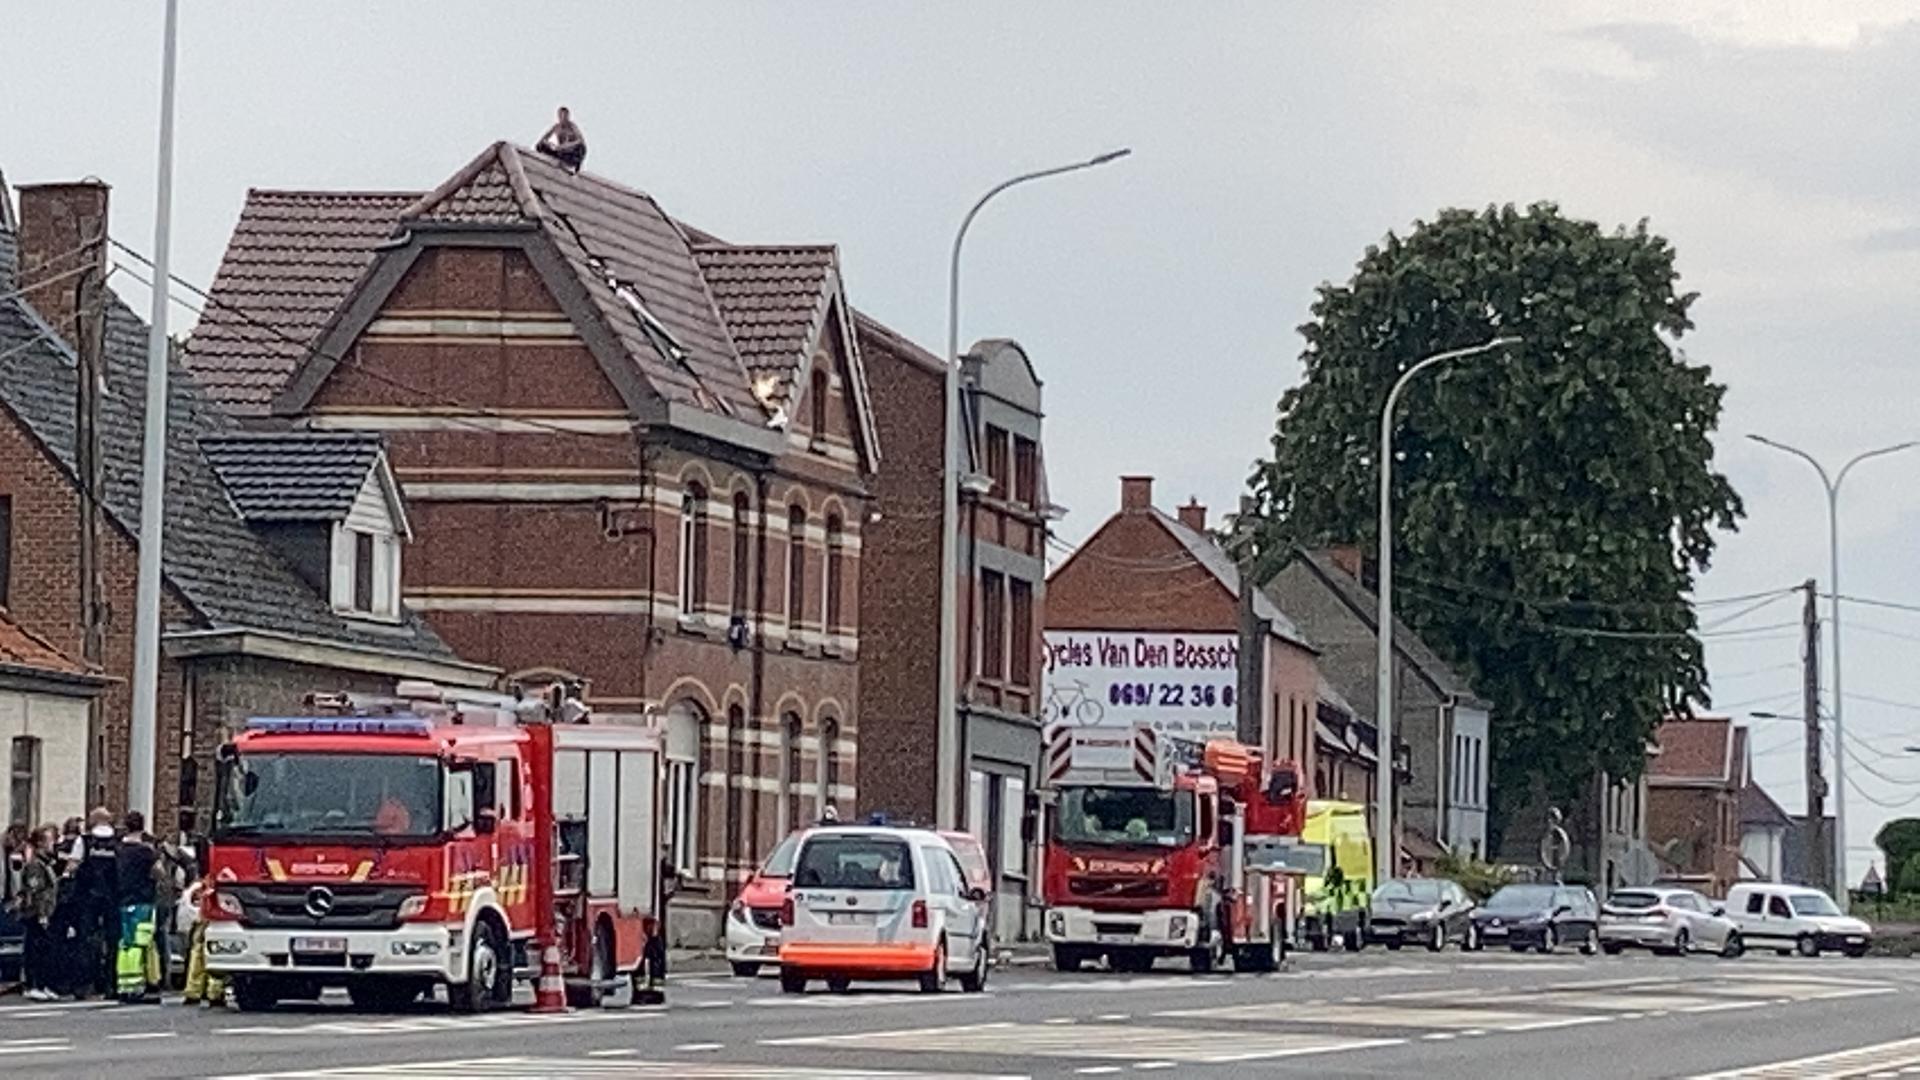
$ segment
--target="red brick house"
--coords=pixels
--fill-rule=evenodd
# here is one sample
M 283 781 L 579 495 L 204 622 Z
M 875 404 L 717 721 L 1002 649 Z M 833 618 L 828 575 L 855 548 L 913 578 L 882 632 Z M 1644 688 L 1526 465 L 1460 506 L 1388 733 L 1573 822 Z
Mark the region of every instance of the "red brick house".
M 1204 507 L 1183 506 L 1176 519 L 1153 506 L 1151 477 L 1122 477 L 1120 508 L 1049 576 L 1046 618 L 1048 720 L 1149 720 L 1176 733 L 1233 735 L 1238 666 L 1239 576 L 1231 558 L 1208 536 Z M 1264 593 L 1255 592 L 1255 614 L 1268 628 L 1261 709 L 1264 748 L 1274 757 L 1298 762 L 1304 775 L 1328 779 L 1319 769 L 1317 741 L 1321 703 L 1334 704 L 1335 695 L 1324 694 L 1315 650 Z
M 1041 436 L 1041 384 L 1026 353 L 1015 341 L 992 339 L 980 342 L 961 358 L 963 481 L 959 490 L 958 624 L 966 629 L 957 642 L 960 820 L 983 841 L 998 886 L 996 935 L 1013 941 L 1027 931 L 1027 903 L 1037 870 L 1022 829 L 1040 752 L 1040 628 L 1045 608 L 1047 523 L 1057 513 L 1048 500 Z M 888 456 L 875 481 L 875 513 L 863 536 L 862 628 L 887 648 L 861 665 L 862 747 L 861 808 L 927 822 L 936 822 L 941 501 L 946 363 L 875 323 L 860 321 L 876 423 Z
M 406 540 L 405 519 L 379 437 L 277 436 L 242 449 L 243 434 L 178 370 L 170 383 L 154 827 L 167 828 L 178 805 L 205 807 L 212 784 L 196 784 L 226 730 L 253 714 L 294 711 L 313 690 L 388 691 L 403 677 L 478 687 L 494 683 L 496 670 L 462 661 L 399 601 L 398 581 L 360 557 L 362 544 L 393 567 Z M 60 732 L 39 732 L 44 766 L 47 746 L 80 747 L 86 804 L 122 808 L 127 784 L 147 331 L 141 320 L 105 288 L 108 188 L 97 181 L 20 188 L 20 219 L 0 213 L 0 609 L 49 648 L 108 679 L 77 718 L 69 710 Z M 98 341 L 98 377 L 82 378 L 75 341 Z
M 870 485 L 879 457 L 860 345 L 833 247 L 729 245 L 673 219 L 647 194 L 499 142 L 426 193 L 251 191 L 185 361 L 217 400 L 256 427 L 384 433 L 418 540 L 404 570 L 404 596 L 462 656 L 503 667 L 511 679 L 575 678 L 601 713 L 659 714 L 669 733 L 669 846 L 685 882 L 675 938 L 712 941 L 731 889 L 787 829 L 816 818 L 827 805 L 855 808 L 861 554 Z
M 1741 793 L 1749 785 L 1751 769 L 1747 731 L 1724 716 L 1670 719 L 1656 730 L 1657 752 L 1649 757 L 1647 776 L 1646 834 L 1648 843 L 1664 865 L 1663 877 L 1684 882 L 1717 897 L 1741 878 Z

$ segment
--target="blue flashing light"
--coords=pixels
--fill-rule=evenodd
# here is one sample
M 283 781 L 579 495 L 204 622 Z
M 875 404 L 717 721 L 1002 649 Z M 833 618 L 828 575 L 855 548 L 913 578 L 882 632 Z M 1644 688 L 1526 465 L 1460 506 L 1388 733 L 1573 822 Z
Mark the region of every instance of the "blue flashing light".
M 258 717 L 249 719 L 246 726 L 249 730 L 281 734 L 351 734 L 413 736 L 425 736 L 431 734 L 434 725 L 428 720 L 415 716 L 392 716 L 388 717 Z

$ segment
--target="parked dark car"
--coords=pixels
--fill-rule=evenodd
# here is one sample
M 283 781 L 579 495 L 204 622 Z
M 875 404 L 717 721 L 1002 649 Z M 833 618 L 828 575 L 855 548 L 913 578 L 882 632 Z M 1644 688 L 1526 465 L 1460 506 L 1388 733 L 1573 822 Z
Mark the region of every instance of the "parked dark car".
M 1462 888 L 1454 882 L 1438 879 L 1405 878 L 1391 880 L 1378 887 L 1372 895 L 1367 926 L 1367 939 L 1395 951 L 1405 944 L 1420 944 L 1435 952 L 1442 951 L 1448 943 L 1457 943 L 1469 951 L 1480 948 L 1480 937 L 1473 918 L 1475 906 Z
M 1479 938 L 1485 944 L 1506 943 L 1516 952 L 1532 949 L 1549 954 L 1562 945 L 1577 945 L 1581 952 L 1590 956 L 1598 951 L 1598 904 L 1590 890 L 1580 886 L 1541 884 L 1515 884 L 1502 887 L 1472 914 Z

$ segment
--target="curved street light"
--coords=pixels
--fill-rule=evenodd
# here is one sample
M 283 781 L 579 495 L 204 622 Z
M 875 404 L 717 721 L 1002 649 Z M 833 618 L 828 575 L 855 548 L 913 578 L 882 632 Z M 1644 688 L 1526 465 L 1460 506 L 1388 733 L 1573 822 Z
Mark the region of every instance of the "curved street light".
M 1413 377 L 1438 364 L 1473 356 L 1522 341 L 1518 336 L 1500 336 L 1478 345 L 1433 353 L 1410 366 L 1391 387 L 1381 413 L 1379 447 L 1380 474 L 1378 540 L 1377 676 L 1376 721 L 1379 764 L 1376 769 L 1377 837 L 1375 847 L 1376 885 L 1395 877 L 1398 870 L 1393 841 L 1394 728 L 1393 671 L 1392 518 L 1391 491 L 1393 417 L 1398 398 Z
M 1841 611 L 1839 565 L 1838 500 L 1841 486 L 1851 470 L 1863 461 L 1904 451 L 1920 445 L 1920 440 L 1910 440 L 1857 454 L 1842 465 L 1837 474 L 1831 475 L 1815 457 L 1804 451 L 1757 434 L 1748 434 L 1748 438 L 1757 443 L 1797 457 L 1811 465 L 1820 478 L 1828 498 L 1832 650 L 1832 705 L 1834 832 L 1832 857 L 1835 877 L 1833 895 L 1843 913 L 1848 908 L 1846 859 L 1845 764 L 1843 725 L 1844 699 L 1842 689 Z
M 959 439 L 960 432 L 959 273 L 963 243 L 971 223 L 988 202 L 1005 190 L 1027 182 L 1104 165 L 1131 154 L 1130 148 L 1119 148 L 1085 160 L 1014 176 L 992 187 L 975 202 L 961 222 L 952 245 L 949 282 L 948 326 L 945 381 L 945 430 L 942 479 L 942 527 L 940 593 L 940 644 L 937 711 L 935 818 L 941 828 L 957 827 L 960 816 L 959 799 L 960 738 L 957 709 L 957 665 L 958 621 L 957 615 Z

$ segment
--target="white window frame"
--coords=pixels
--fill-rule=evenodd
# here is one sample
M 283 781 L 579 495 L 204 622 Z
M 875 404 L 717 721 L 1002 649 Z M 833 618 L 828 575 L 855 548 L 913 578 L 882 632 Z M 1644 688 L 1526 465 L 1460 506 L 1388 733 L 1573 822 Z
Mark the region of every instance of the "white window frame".
M 400 539 L 393 532 L 352 527 L 344 523 L 337 523 L 332 526 L 331 543 L 330 602 L 337 613 L 354 618 L 398 623 L 401 613 L 402 557 Z M 372 552 L 372 605 L 367 609 L 356 604 L 355 587 L 359 567 L 358 542 L 362 535 L 370 537 Z
M 1001 835 L 1000 870 L 1002 875 L 1025 877 L 1027 870 L 1027 850 L 1021 834 L 1025 811 L 1026 782 L 1022 776 L 1006 775 L 1001 778 Z
M 702 715 L 691 708 L 682 706 L 669 710 L 666 746 L 666 834 L 671 862 L 684 877 L 697 874 L 699 857 L 699 765 Z
M 8 745 L 9 778 L 8 795 L 8 825 L 23 825 L 31 830 L 41 825 L 40 807 L 44 777 L 44 741 L 35 735 L 21 734 L 10 739 Z M 27 750 L 25 769 L 20 768 L 18 760 L 22 747 Z M 17 797 L 18 787 L 24 779 L 26 791 L 24 800 Z
M 701 517 L 701 495 L 689 488 L 682 496 L 679 521 L 678 590 L 680 608 L 682 615 L 695 614 L 696 593 L 694 578 L 696 537 Z

